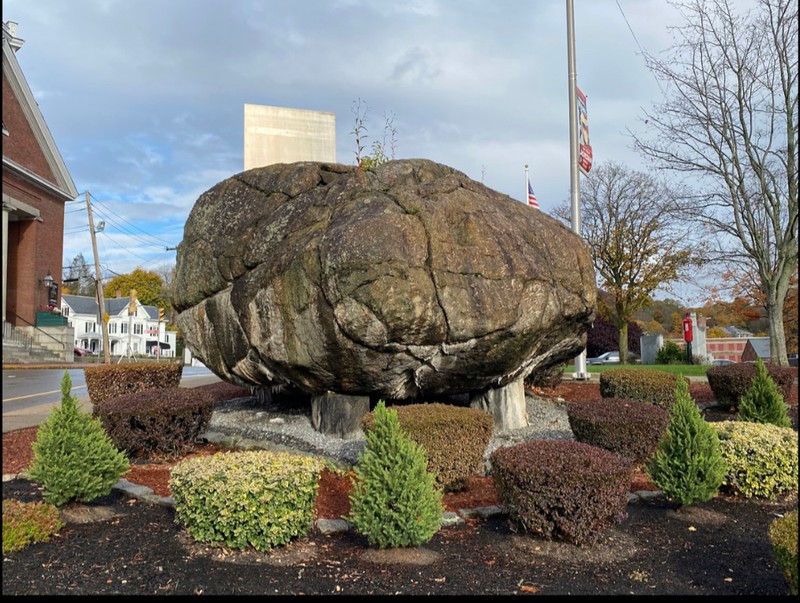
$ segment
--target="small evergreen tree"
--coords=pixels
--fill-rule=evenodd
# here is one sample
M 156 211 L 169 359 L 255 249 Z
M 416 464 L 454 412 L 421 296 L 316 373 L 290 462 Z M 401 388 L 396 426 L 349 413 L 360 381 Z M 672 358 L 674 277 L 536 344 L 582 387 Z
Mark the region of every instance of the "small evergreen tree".
M 29 473 L 31 478 L 43 486 L 43 500 L 59 507 L 70 501 L 87 502 L 108 494 L 117 482 L 129 469 L 129 463 L 124 453 L 116 448 L 104 430 L 100 421 L 79 409 L 77 398 L 71 395 L 71 380 L 66 369 L 61 382 L 62 403 L 53 409 L 45 422 L 39 427 L 33 447 L 34 457 Z
M 791 427 L 791 421 L 788 415 L 788 409 L 783 396 L 777 385 L 770 375 L 763 361 L 759 357 L 756 361 L 756 373 L 747 392 L 740 398 L 738 416 L 739 420 L 765 424 L 771 424 L 781 427 Z
M 715 496 L 725 477 L 727 470 L 721 451 L 717 433 L 703 418 L 690 394 L 686 381 L 682 377 L 678 380 L 675 390 L 675 402 L 671 409 L 670 420 L 665 434 L 646 466 L 646 472 L 667 497 L 684 505 L 707 501 Z
M 440 527 L 443 513 L 442 492 L 436 488 L 434 475 L 428 472 L 426 451 L 401 430 L 396 411 L 386 409 L 383 400 L 374 408 L 374 426 L 365 433 L 367 444 L 354 471 L 353 489 L 350 495 L 351 512 L 348 518 L 358 532 L 366 536 L 371 546 L 382 548 L 415 546 L 429 541 Z

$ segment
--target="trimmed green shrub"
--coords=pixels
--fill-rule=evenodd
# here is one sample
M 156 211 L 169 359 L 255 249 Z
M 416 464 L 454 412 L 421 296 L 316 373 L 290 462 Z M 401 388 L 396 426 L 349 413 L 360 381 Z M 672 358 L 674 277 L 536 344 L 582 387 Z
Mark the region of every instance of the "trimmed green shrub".
M 178 362 L 165 362 L 161 363 L 147 362 L 128 363 L 107 365 L 103 364 L 86 366 L 84 372 L 88 395 L 93 405 L 98 405 L 107 399 L 148 389 L 178 387 L 182 376 L 183 364 Z
M 366 537 L 370 545 L 381 548 L 410 547 L 428 542 L 440 528 L 444 510 L 441 491 L 435 485 L 434 476 L 428 470 L 425 450 L 404 433 L 399 424 L 396 410 L 386 408 L 382 399 L 374 409 L 374 427 L 365 433 L 367 447 L 359 456 L 359 461 L 354 470 L 353 485 L 350 495 L 351 511 L 348 519 L 357 531 Z
M 632 466 L 629 460 L 617 454 L 595 446 L 571 440 L 532 440 L 495 450 L 490 456 L 497 490 L 508 511 L 510 520 L 523 531 L 550 540 L 561 540 L 578 545 L 595 544 L 604 531 L 626 519 L 627 494 L 632 474 Z
M 689 394 L 687 382 L 681 378 L 676 385 L 674 396 L 675 401 L 670 414 L 670 420 L 664 437 L 650 459 L 645 470 L 652 480 L 664 493 L 666 497 L 685 505 L 709 500 L 717 494 L 725 476 L 726 468 L 716 430 L 701 416 L 696 404 Z
M 603 398 L 627 398 L 648 402 L 669 410 L 674 402 L 675 387 L 678 381 L 683 381 L 688 385 L 688 381 L 685 377 L 651 369 L 615 369 L 602 372 L 599 379 L 600 387 L 600 393 Z
M 774 381 L 770 376 L 760 357 L 756 362 L 756 373 L 748 390 L 740 400 L 738 416 L 739 420 L 757 423 L 767 423 L 782 427 L 791 427 L 791 421 L 788 414 L 788 408 L 780 391 Z
M 779 427 L 771 424 L 763 424 L 738 421 L 723 421 L 710 424 L 718 433 L 721 451 L 727 467 L 724 484 L 747 497 L 757 497 L 774 498 L 781 493 L 798 489 L 798 451 L 797 432 L 790 428 Z
M 35 542 L 49 542 L 52 536 L 58 532 L 65 524 L 61 521 L 58 509 L 52 504 L 41 502 L 24 502 L 14 499 L 2 499 L 2 554 L 18 551 Z
M 785 578 L 791 595 L 798 596 L 798 510 L 794 509 L 783 516 L 772 521 L 768 530 L 768 534 L 772 549 L 781 571 Z
M 169 483 L 175 503 L 176 520 L 185 526 L 193 538 L 199 541 L 239 549 L 251 547 L 259 551 L 267 551 L 273 547 L 286 544 L 296 537 L 307 534 L 313 525 L 319 477 L 324 465 L 322 460 L 297 454 L 262 450 L 221 452 L 209 457 L 194 457 L 185 459 L 172 468 Z
M 721 406 L 730 410 L 737 409 L 740 400 L 750 388 L 756 373 L 756 363 L 747 362 L 727 365 L 713 366 L 708 369 L 706 373 L 707 380 L 717 402 Z M 765 365 L 770 376 L 780 389 L 785 400 L 790 398 L 796 371 L 789 367 L 783 367 L 769 363 Z
M 466 487 L 468 478 L 482 472 L 484 453 L 491 440 L 493 429 L 493 417 L 487 413 L 477 409 L 438 403 L 427 403 L 392 407 L 396 411 L 400 427 L 407 435 L 425 450 L 428 470 L 435 478 L 435 484 L 445 492 L 462 490 Z M 373 428 L 375 421 L 375 412 L 369 412 L 362 417 L 362 425 L 365 432 Z
M 170 455 L 177 456 L 191 450 L 197 437 L 205 430 L 211 419 L 214 402 L 209 393 L 191 388 L 172 387 L 145 390 L 108 399 L 94 406 L 94 414 L 101 422 L 106 432 L 117 447 L 131 456 L 137 455 L 146 458 L 152 455 Z
M 568 403 L 567 408 L 569 423 L 575 437 L 578 441 L 603 448 L 619 454 L 629 459 L 636 465 L 644 463 L 655 449 L 663 436 L 669 421 L 670 414 L 667 410 L 652 404 L 638 400 L 614 398 Z
M 29 472 L 30 478 L 43 486 L 43 501 L 60 506 L 70 501 L 87 502 L 108 494 L 117 482 L 129 469 L 129 463 L 124 453 L 116 448 L 104 430 L 100 422 L 88 413 L 80 412 L 77 399 L 70 394 L 72 382 L 66 369 L 61 382 L 62 399 L 60 405 L 53 409 L 45 422 L 39 427 L 33 447 L 34 457 Z
M 666 365 L 677 364 L 684 364 L 686 361 L 686 350 L 673 341 L 666 341 L 662 347 L 658 351 L 656 355 L 656 364 Z

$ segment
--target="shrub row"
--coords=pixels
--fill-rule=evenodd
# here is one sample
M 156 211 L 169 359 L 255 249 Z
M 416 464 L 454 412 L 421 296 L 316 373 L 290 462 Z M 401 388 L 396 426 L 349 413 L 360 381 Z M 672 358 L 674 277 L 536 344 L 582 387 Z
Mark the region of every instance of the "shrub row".
M 144 390 L 107 399 L 93 407 L 93 413 L 99 419 L 115 446 L 129 455 L 147 457 L 156 454 L 180 455 L 191 449 L 197 437 L 207 428 L 212 415 L 214 400 L 209 392 L 191 388 L 170 387 Z
M 769 539 L 776 559 L 789 587 L 790 595 L 798 596 L 798 510 L 794 509 L 771 523 L 768 532 Z
M 153 363 L 149 362 L 132 363 L 109 365 L 91 365 L 84 368 L 85 379 L 90 400 L 93 405 L 99 404 L 110 398 L 149 389 L 160 388 L 178 387 L 182 376 L 183 364 L 178 362 Z
M 643 464 L 655 449 L 665 432 L 670 416 L 668 411 L 658 406 L 638 400 L 621 398 L 602 398 L 604 399 L 568 403 L 567 408 L 569 423 L 576 440 L 615 452 L 629 459 L 636 465 Z
M 4 554 L 20 550 L 34 542 L 49 542 L 52 536 L 60 530 L 65 524 L 61 521 L 58 509 L 52 504 L 41 502 L 22 502 L 18 500 L 4 498 L 2 502 L 2 553 Z
M 757 371 L 756 363 L 737 363 L 728 365 L 714 366 L 709 368 L 706 374 L 709 385 L 714 394 L 716 400 L 719 405 L 732 410 L 737 409 L 740 400 L 750 388 Z M 780 389 L 785 400 L 790 397 L 795 374 L 794 370 L 789 367 L 783 367 L 767 363 L 766 368 L 771 378 Z
M 674 402 L 674 395 L 677 382 L 682 379 L 688 384 L 689 380 L 684 377 L 656 370 L 638 369 L 615 369 L 602 372 L 599 380 L 601 397 L 606 398 L 626 398 L 645 401 L 669 410 Z
M 426 403 L 392 407 L 397 413 L 400 428 L 426 450 L 428 469 L 434 476 L 436 485 L 446 491 L 458 491 L 466 487 L 468 478 L 481 472 L 484 453 L 491 439 L 493 431 L 493 418 L 489 414 L 477 409 L 437 403 Z M 374 411 L 362 416 L 362 427 L 366 433 L 373 428 L 375 420 Z
M 535 440 L 497 449 L 490 455 L 496 485 L 508 511 L 510 520 L 525 532 L 551 540 L 562 540 L 579 545 L 595 543 L 603 532 L 626 518 L 627 493 L 632 474 L 632 465 L 627 459 L 613 452 L 572 440 Z
M 177 518 L 196 540 L 243 550 L 249 546 L 259 551 L 265 551 L 308 533 L 313 525 L 315 506 L 320 474 L 324 466 L 323 461 L 312 457 L 284 452 L 257 450 L 218 453 L 210 457 L 196 457 L 183 460 L 172 469 L 169 484 L 173 494 Z
M 724 421 L 709 423 L 717 432 L 720 443 L 720 448 L 727 470 L 723 484 L 748 497 L 761 497 L 773 499 L 780 493 L 798 489 L 798 451 L 797 432 L 790 428 L 740 421 Z

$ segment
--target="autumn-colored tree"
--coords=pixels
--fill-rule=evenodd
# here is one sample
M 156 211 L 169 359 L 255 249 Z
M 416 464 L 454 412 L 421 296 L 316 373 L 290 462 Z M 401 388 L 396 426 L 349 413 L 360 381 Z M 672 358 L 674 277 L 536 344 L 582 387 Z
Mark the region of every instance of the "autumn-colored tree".
M 137 300 L 142 304 L 164 308 L 167 302 L 162 279 L 156 272 L 146 271 L 138 266 L 131 274 L 118 275 L 111 279 L 104 287 L 104 295 L 106 299 L 116 297 L 118 292 L 121 297 L 128 297 L 132 290 L 136 291 Z
M 716 338 L 722 338 L 729 337 L 729 334 L 722 328 L 717 326 L 708 328 L 705 334 L 707 339 Z
M 580 204 L 581 220 L 581 235 L 588 244 L 600 285 L 612 297 L 612 319 L 618 331 L 620 362 L 625 362 L 628 349 L 628 324 L 633 320 L 635 312 L 651 303 L 652 293 L 676 282 L 688 280 L 691 268 L 699 263 L 701 247 L 691 245 L 687 237 L 687 226 L 677 221 L 674 202 L 676 195 L 665 185 L 646 173 L 634 171 L 612 162 L 607 162 L 594 168 L 586 178 L 581 188 Z M 565 202 L 553 213 L 567 224 L 571 218 L 571 207 Z
M 787 366 L 787 340 L 784 327 L 784 306 L 798 263 L 798 88 L 798 0 L 761 0 L 741 8 L 729 0 L 683 0 L 675 3 L 685 22 L 673 28 L 675 43 L 661 56 L 645 54 L 646 63 L 656 78 L 666 83 L 664 100 L 645 113 L 646 133 L 633 136 L 636 149 L 659 168 L 692 180 L 691 194 L 683 205 L 684 223 L 700 223 L 706 230 L 706 238 L 714 243 L 715 258 L 722 266 L 731 266 L 757 277 L 759 291 L 763 292 L 768 324 L 772 363 Z

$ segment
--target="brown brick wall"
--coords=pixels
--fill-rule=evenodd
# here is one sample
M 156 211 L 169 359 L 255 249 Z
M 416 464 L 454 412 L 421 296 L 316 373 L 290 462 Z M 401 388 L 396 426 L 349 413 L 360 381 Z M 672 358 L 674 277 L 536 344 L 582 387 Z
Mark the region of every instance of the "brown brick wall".
M 55 183 L 55 178 L 36 139 L 25 115 L 4 72 L 3 77 L 3 103 L 2 116 L 3 124 L 10 134 L 9 136 L 3 136 L 3 155 L 33 172 L 51 183 Z M 3 185 L 5 189 L 5 176 Z

